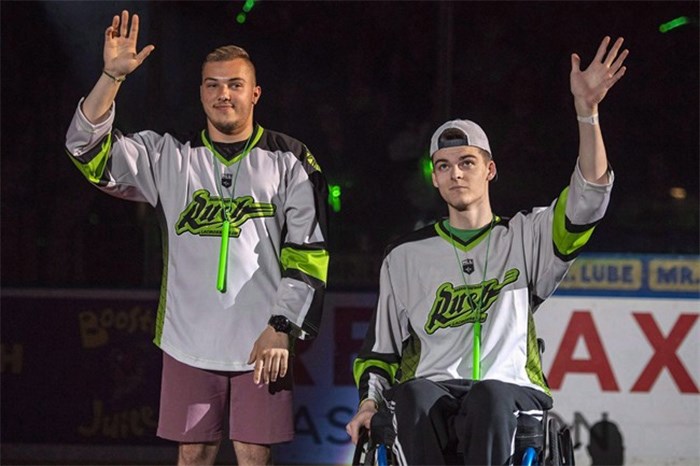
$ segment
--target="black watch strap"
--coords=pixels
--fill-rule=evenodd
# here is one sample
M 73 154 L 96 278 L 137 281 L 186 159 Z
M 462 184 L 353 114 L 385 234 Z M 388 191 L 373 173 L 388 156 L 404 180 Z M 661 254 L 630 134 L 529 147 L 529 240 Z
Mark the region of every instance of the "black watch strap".
M 294 337 L 298 338 L 300 332 L 294 324 L 293 324 L 284 316 L 276 315 L 278 316 L 272 316 L 267 322 L 270 327 L 274 328 L 276 332 L 281 332 Z

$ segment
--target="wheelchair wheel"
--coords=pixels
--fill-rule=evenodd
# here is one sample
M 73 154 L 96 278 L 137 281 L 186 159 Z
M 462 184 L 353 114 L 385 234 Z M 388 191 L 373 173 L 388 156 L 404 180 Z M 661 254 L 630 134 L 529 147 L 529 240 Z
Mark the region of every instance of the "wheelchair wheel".
M 353 466 L 369 466 L 374 464 L 373 458 L 375 451 L 369 440 L 369 435 L 367 431 L 363 429 L 360 433 L 360 437 L 355 450 L 352 463 Z
M 389 462 L 387 454 L 387 448 L 384 444 L 380 444 L 377 448 L 376 462 L 377 466 L 389 466 Z
M 539 466 L 537 459 L 537 454 L 536 450 L 532 447 L 528 447 L 524 452 L 521 464 L 523 466 Z
M 546 464 L 549 466 L 561 466 L 561 456 L 559 446 L 558 431 L 559 433 L 559 425 L 555 418 L 551 418 L 548 422 L 548 433 L 547 438 L 549 445 L 549 456 L 547 459 Z

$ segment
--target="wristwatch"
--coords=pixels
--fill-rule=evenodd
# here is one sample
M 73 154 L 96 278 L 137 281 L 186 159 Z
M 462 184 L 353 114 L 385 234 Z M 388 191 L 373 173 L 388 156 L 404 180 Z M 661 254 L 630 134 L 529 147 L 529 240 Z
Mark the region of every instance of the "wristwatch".
M 290 334 L 292 333 L 293 327 L 292 323 L 290 322 L 288 318 L 282 315 L 274 315 L 269 318 L 268 324 L 276 330 L 274 331 Z

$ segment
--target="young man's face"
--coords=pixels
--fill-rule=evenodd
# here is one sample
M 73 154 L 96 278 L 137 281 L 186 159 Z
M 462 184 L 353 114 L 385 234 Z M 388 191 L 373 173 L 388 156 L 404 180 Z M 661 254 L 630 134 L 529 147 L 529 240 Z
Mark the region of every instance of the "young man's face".
M 253 108 L 260 96 L 262 90 L 256 84 L 254 72 L 249 63 L 245 59 L 238 58 L 227 61 L 205 63 L 202 72 L 202 82 L 200 88 L 200 99 L 208 121 L 208 128 L 213 139 L 225 142 L 234 142 L 244 139 L 252 128 L 253 122 Z
M 465 211 L 471 206 L 476 205 L 479 201 L 487 199 L 488 191 L 488 183 L 495 175 L 495 163 L 477 148 L 472 146 L 460 146 L 441 149 L 433 155 L 433 171 L 432 175 L 433 183 L 449 206 L 459 211 Z

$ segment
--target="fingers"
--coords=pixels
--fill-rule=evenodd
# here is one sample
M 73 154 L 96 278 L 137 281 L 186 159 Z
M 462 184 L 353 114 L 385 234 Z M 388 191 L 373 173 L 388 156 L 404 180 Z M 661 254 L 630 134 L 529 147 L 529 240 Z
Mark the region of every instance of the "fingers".
M 360 434 L 359 433 L 362 426 L 360 419 L 358 419 L 358 415 L 355 415 L 351 421 L 346 425 L 346 432 L 350 437 L 353 444 L 357 445 L 359 438 Z
M 255 358 L 254 371 L 253 377 L 255 384 L 275 382 L 280 378 L 285 377 L 288 371 L 288 350 L 264 350 L 260 355 Z M 249 363 L 253 362 L 250 359 Z
M 265 384 L 269 384 L 271 380 L 272 382 L 276 381 L 279 374 L 280 363 L 278 355 L 271 354 L 269 351 L 265 356 L 263 374 L 263 380 Z
M 280 359 L 279 368 L 279 377 L 282 378 L 286 376 L 287 375 L 289 359 L 288 361 L 288 352 L 285 351 L 285 352 Z
M 129 37 L 133 39 L 134 41 L 137 38 L 139 29 L 139 18 L 137 14 L 132 15 L 131 27 L 129 33 Z
M 603 63 L 603 57 L 604 57 L 607 50 L 608 45 L 610 41 L 611 40 L 609 36 L 605 36 L 601 42 L 601 43 L 594 58 L 594 61 Z
M 627 57 L 629 54 L 629 50 L 625 49 L 617 58 L 612 64 L 610 67 L 612 75 L 613 74 L 615 74 L 622 66 L 624 61 Z
M 118 15 L 115 15 L 112 20 L 112 22 L 109 27 L 106 28 L 105 33 L 105 40 L 109 40 L 118 35 L 118 33 L 120 18 Z
M 574 53 L 571 56 L 571 71 L 574 72 L 580 72 L 580 64 L 581 60 L 578 54 Z
M 351 440 L 354 445 L 357 445 L 359 433 L 359 426 L 354 420 L 347 424 L 346 429 L 346 433 L 350 436 Z
M 352 442 L 356 445 L 359 440 L 360 433 L 360 429 L 363 428 L 369 430 L 371 425 L 371 420 L 374 414 L 373 412 L 363 411 L 359 411 L 346 426 L 346 432 L 351 438 Z
M 129 12 L 126 10 L 122 10 L 121 16 L 117 15 L 114 16 L 111 25 L 108 29 L 110 32 L 110 37 L 116 37 L 129 38 L 135 42 L 137 40 L 139 29 L 139 16 L 136 14 L 132 15 L 131 21 L 131 25 L 129 28 Z
M 259 359 L 255 362 L 253 378 L 255 384 L 260 384 L 263 376 L 264 364 L 263 360 Z
M 147 57 L 148 57 L 155 48 L 156 47 L 152 45 L 148 45 L 137 54 L 136 59 L 140 65 Z
M 608 80 L 606 84 L 609 90 L 617 81 L 623 77 L 626 71 L 626 67 L 623 66 L 623 67 Z
M 606 58 L 605 65 L 608 65 L 610 76 L 606 81 L 607 88 L 612 87 L 617 81 L 623 77 L 626 71 L 626 67 L 622 65 L 629 54 L 629 50 L 625 49 L 620 54 L 620 49 L 624 41 L 623 37 L 619 37 L 616 41 L 608 54 Z
M 127 37 L 127 31 L 129 14 L 127 10 L 123 10 L 121 14 L 120 36 L 123 37 Z
M 604 63 L 609 67 L 610 67 L 617 56 L 624 40 L 621 36 L 615 42 L 607 55 Z

